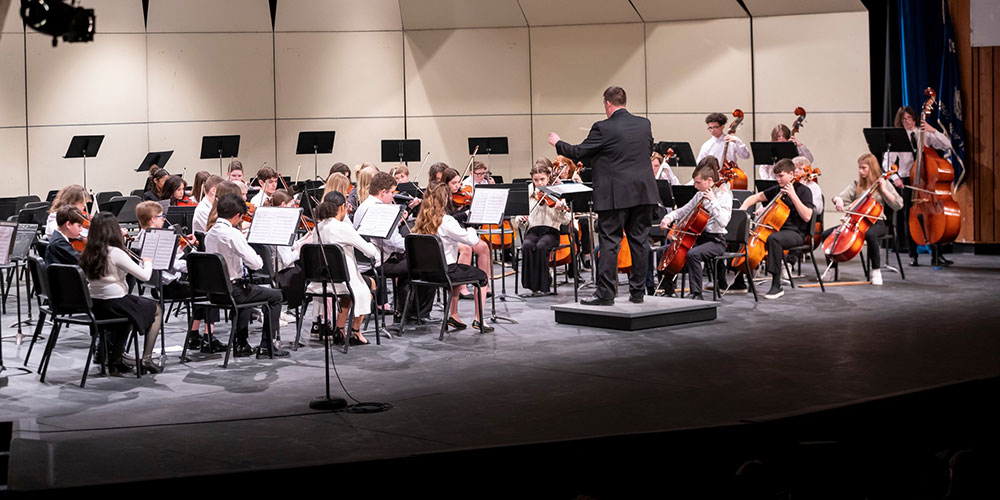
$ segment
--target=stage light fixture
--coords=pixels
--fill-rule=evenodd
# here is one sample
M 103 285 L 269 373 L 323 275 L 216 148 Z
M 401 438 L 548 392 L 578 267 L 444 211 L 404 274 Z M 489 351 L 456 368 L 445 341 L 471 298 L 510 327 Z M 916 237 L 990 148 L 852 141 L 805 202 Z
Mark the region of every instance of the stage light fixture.
M 76 0 L 71 5 L 59 0 L 21 0 L 20 14 L 26 25 L 40 32 L 53 36 L 53 46 L 56 46 L 59 37 L 68 42 L 88 42 L 93 40 L 96 18 L 93 9 L 86 9 L 76 5 Z

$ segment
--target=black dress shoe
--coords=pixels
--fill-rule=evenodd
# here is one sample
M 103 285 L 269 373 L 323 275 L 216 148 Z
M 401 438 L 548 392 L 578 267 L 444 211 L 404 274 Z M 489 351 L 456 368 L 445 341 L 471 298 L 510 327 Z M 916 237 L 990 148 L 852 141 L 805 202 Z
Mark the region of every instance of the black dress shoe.
M 237 342 L 233 347 L 233 357 L 247 357 L 252 355 L 256 352 L 249 344 L 246 340 L 242 340 Z
M 135 375 L 132 367 L 119 360 L 116 361 L 113 361 L 108 364 L 109 375 L 112 376 L 118 377 L 130 375 Z
M 700 293 L 692 293 L 691 295 L 690 293 L 690 298 L 694 300 L 704 300 L 703 295 Z
M 456 330 L 461 330 L 466 329 L 467 325 L 451 317 L 447 318 L 447 326 Z
M 644 302 L 644 295 L 640 294 L 632 294 L 629 298 L 630 303 L 641 304 Z
M 213 337 L 210 342 L 206 341 L 203 341 L 201 347 L 201 352 L 206 353 L 218 353 L 226 351 L 226 344 L 221 343 L 218 339 Z
M 604 299 L 595 295 L 587 299 L 583 299 L 579 302 L 583 305 L 592 306 L 610 306 L 614 305 L 614 299 Z
M 266 345 L 263 344 L 258 347 L 256 355 L 257 359 L 262 359 L 271 357 L 272 352 L 274 357 L 285 357 L 289 356 L 289 352 L 280 348 L 272 343 L 270 350 Z
M 935 265 L 940 266 L 949 266 L 953 264 L 954 262 L 941 256 L 939 256 L 934 263 Z
M 481 324 L 477 319 L 472 322 L 472 328 L 478 330 L 482 333 L 488 333 L 492 332 L 496 329 L 488 325 Z
M 919 265 L 918 258 L 916 257 L 912 257 L 909 262 L 909 266 L 914 267 L 918 267 Z
M 198 350 L 202 348 L 203 339 L 201 335 L 196 331 L 190 331 L 186 339 L 187 345 L 188 350 Z

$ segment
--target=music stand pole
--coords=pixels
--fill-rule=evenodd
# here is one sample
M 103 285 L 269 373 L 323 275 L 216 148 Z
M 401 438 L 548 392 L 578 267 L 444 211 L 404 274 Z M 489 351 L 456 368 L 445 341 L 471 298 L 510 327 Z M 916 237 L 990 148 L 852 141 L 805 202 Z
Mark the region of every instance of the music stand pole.
M 314 143 L 313 150 L 314 148 L 314 179 L 318 178 L 318 145 Z
M 491 299 L 491 311 L 490 320 L 494 323 L 501 319 L 512 324 L 518 324 L 518 322 L 510 318 L 503 317 L 496 314 L 496 298 L 498 294 L 495 285 L 495 276 L 492 256 L 493 252 L 491 247 L 489 268 L 490 288 L 493 293 Z M 487 228 L 489 240 L 492 244 L 493 229 L 491 223 Z M 502 222 L 506 217 L 502 214 L 501 221 L 501 238 L 500 236 L 501 243 L 500 247 L 502 253 L 502 241 L 503 235 Z M 501 260 L 501 271 L 503 274 L 502 258 Z M 474 301 L 477 297 L 473 297 Z
M 83 184 L 86 190 L 87 186 L 87 174 L 86 159 L 87 155 L 86 148 L 84 148 L 83 151 Z
M 220 177 L 226 178 L 223 174 L 223 150 L 220 148 L 219 150 L 218 148 L 220 167 Z

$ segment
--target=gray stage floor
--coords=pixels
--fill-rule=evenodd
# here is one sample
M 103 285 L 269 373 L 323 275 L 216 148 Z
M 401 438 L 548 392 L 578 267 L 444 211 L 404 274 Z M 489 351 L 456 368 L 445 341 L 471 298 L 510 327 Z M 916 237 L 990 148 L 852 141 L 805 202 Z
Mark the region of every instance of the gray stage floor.
M 495 333 L 482 335 L 470 329 L 437 340 L 437 328 L 429 326 L 386 341 L 333 354 L 344 386 L 359 401 L 392 403 L 392 410 L 378 414 L 318 413 L 308 409 L 309 400 L 323 393 L 323 349 L 312 344 L 281 360 L 238 359 L 225 371 L 218 357 L 180 365 L 174 353 L 164 373 L 138 379 L 100 377 L 95 368 L 85 390 L 78 387 L 87 339 L 80 330 L 62 335 L 44 385 L 34 373 L 21 375 L 9 370 L 0 375 L 0 421 L 15 421 L 9 486 L 14 491 L 395 457 L 439 451 L 714 425 L 830 406 L 962 380 L 1000 374 L 1000 257 L 956 255 L 954 268 L 906 267 L 907 281 L 887 271 L 883 287 L 853 286 L 788 290 L 782 299 L 755 303 L 750 295 L 727 295 L 715 321 L 639 332 L 606 331 L 554 324 L 550 304 L 572 300 L 572 287 L 562 287 L 559 296 L 497 303 L 499 315 L 514 318 L 519 324 L 496 323 Z M 12 342 L 13 295 L 3 318 L 4 363 L 20 367 L 28 347 Z M 167 346 L 180 346 L 184 328 L 179 320 L 167 324 Z M 855 261 L 843 267 L 842 279 L 860 279 L 861 268 Z M 471 318 L 472 302 L 462 301 L 463 318 Z M 285 340 L 294 335 L 292 326 L 282 329 Z M 334 379 L 334 394 L 344 394 Z M 36 368 L 37 349 L 29 368 Z

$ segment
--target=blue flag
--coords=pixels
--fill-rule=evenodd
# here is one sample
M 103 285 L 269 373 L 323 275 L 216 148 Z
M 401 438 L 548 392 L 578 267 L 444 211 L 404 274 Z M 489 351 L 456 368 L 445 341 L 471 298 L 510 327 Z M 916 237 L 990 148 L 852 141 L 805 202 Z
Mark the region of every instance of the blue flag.
M 953 188 L 957 188 L 963 182 L 965 175 L 964 160 L 965 156 L 964 125 L 961 94 L 956 45 L 953 28 L 947 6 L 947 0 L 942 0 L 942 13 L 941 17 L 943 36 L 943 42 L 940 83 L 938 88 L 939 96 L 939 111 L 937 120 L 938 128 L 951 140 L 952 150 L 945 156 L 951 162 L 955 172 Z

